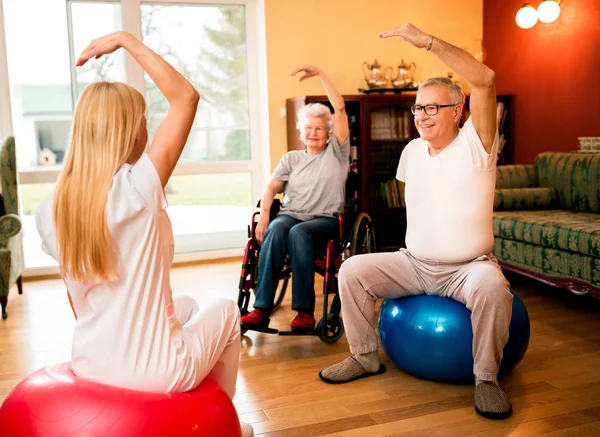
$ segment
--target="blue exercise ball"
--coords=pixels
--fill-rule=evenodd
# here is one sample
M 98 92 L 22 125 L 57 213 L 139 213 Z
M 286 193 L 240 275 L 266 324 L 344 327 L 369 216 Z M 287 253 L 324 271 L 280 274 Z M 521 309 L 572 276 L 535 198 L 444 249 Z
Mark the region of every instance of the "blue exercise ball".
M 379 311 L 378 326 L 381 342 L 385 352 L 397 366 L 406 372 L 425 379 L 442 382 L 457 383 L 472 383 L 474 379 L 472 346 L 473 336 L 470 311 L 462 303 L 445 297 L 426 295 L 418 295 L 394 299 L 385 299 Z M 504 349 L 499 378 L 514 368 L 522 359 L 528 347 L 530 335 L 530 326 L 527 310 L 518 295 L 511 290 L 513 295 L 512 316 L 509 331 L 509 339 Z

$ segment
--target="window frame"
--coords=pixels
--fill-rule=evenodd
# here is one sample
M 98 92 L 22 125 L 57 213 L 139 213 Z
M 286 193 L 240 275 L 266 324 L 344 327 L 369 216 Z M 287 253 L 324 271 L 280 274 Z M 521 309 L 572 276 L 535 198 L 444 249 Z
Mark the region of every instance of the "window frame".
M 65 5 L 67 17 L 72 98 L 74 108 L 77 97 L 76 71 L 74 63 L 76 58 L 73 52 L 73 30 L 70 4 L 77 3 L 117 3 L 121 5 L 122 28 L 137 37 L 142 39 L 141 5 L 153 4 L 165 6 L 174 5 L 199 5 L 222 6 L 239 5 L 244 6 L 246 19 L 246 46 L 248 85 L 250 152 L 250 159 L 237 161 L 178 163 L 172 176 L 203 174 L 251 172 L 253 202 L 260 198 L 270 171 L 269 123 L 268 110 L 266 50 L 264 0 L 160 0 L 156 1 L 130 0 L 65 0 Z M 13 134 L 13 126 L 10 96 L 10 87 L 4 23 L 3 4 L 0 0 L 0 95 L 7 96 L 0 99 L 0 138 Z M 32 167 L 18 170 L 18 184 L 53 183 L 57 181 L 62 165 L 53 167 Z M 143 70 L 130 55 L 125 55 L 125 81 L 144 95 L 145 87 Z M 187 262 L 192 260 L 211 259 L 241 254 L 240 249 L 229 249 L 218 251 L 175 254 L 175 262 Z M 57 268 L 30 269 L 25 270 L 24 276 L 59 272 Z

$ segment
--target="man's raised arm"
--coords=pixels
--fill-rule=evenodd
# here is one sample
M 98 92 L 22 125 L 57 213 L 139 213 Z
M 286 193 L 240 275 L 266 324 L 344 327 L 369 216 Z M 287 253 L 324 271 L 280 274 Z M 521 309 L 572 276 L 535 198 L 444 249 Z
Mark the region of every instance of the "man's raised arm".
M 450 68 L 467 81 L 471 86 L 470 109 L 473 125 L 486 151 L 490 153 L 497 129 L 495 74 L 491 69 L 477 60 L 466 51 L 431 35 L 425 33 L 410 23 L 406 23 L 397 28 L 380 33 L 379 36 L 385 38 L 395 36 L 400 36 L 418 48 L 424 48 L 432 52 Z

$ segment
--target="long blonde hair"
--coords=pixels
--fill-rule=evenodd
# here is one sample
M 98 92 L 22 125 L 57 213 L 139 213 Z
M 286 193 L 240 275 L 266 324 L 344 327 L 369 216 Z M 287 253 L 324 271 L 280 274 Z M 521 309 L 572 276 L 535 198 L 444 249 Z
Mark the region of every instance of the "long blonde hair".
M 94 282 L 115 280 L 117 276 L 114 251 L 112 247 L 106 214 L 106 204 L 113 177 L 132 153 L 145 116 L 145 102 L 143 96 L 133 88 L 122 83 L 99 82 L 87 86 L 81 95 L 76 107 L 69 145 L 64 166 L 56 186 L 53 214 L 57 238 L 60 266 L 63 275 L 80 282 Z

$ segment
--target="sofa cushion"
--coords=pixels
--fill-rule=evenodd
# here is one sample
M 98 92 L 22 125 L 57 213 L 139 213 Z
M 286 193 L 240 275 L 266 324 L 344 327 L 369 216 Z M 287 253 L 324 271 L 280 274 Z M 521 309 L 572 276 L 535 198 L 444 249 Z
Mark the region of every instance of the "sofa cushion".
M 496 238 L 494 242 L 493 253 L 499 260 L 509 264 L 539 273 L 571 278 L 583 281 L 595 286 L 600 287 L 600 258 L 583 255 L 561 250 L 549 248 L 518 241 Z
M 529 188 L 495 189 L 494 210 L 518 210 L 541 209 L 550 209 L 555 205 L 556 199 L 556 191 L 548 187 L 542 188 Z
M 600 213 L 600 153 L 558 152 L 543 152 L 536 157 L 536 162 L 538 182 L 540 187 L 550 187 L 555 189 L 557 193 L 559 208 L 582 212 Z
M 536 165 L 503 165 L 497 167 L 496 174 L 496 189 L 509 188 L 517 188 L 536 187 L 538 186 Z
M 572 252 L 596 257 L 600 257 L 600 215 L 590 213 L 580 213 L 564 210 L 533 210 L 529 211 L 495 211 L 493 218 L 494 237 L 499 237 Z

